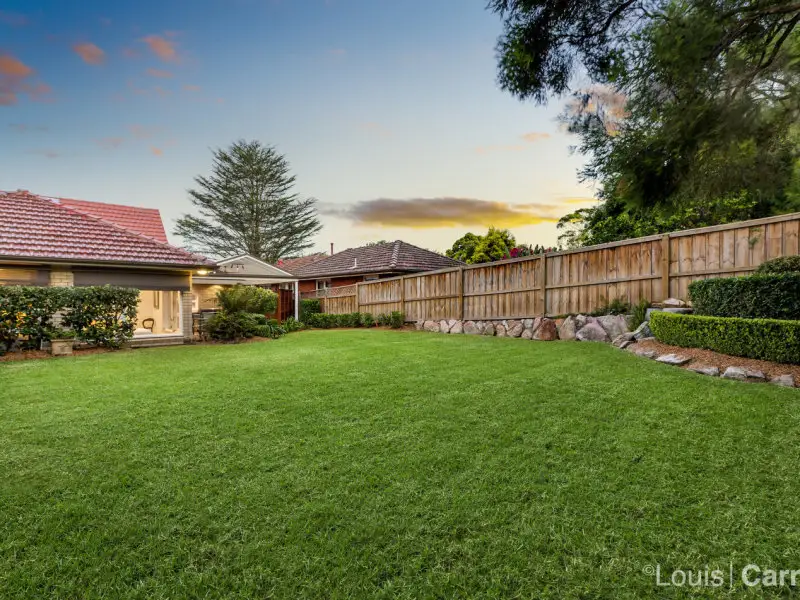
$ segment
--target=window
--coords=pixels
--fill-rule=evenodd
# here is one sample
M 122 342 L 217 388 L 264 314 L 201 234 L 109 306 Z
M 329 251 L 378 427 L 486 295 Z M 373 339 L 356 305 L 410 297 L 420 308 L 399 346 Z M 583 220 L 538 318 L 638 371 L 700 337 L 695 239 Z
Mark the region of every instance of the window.
M 140 299 L 137 316 L 137 322 L 134 336 L 162 335 L 178 335 L 182 334 L 181 325 L 181 293 L 177 291 L 165 291 L 144 290 L 140 291 Z
M 374 281 L 379 280 L 379 276 L 377 275 L 368 275 L 364 277 L 364 281 Z
M 37 271 L 32 269 L 8 268 L 0 268 L 0 285 L 35 285 L 37 278 Z
M 319 290 L 331 288 L 331 281 L 330 279 L 327 279 L 323 280 L 317 280 L 316 283 L 316 289 Z

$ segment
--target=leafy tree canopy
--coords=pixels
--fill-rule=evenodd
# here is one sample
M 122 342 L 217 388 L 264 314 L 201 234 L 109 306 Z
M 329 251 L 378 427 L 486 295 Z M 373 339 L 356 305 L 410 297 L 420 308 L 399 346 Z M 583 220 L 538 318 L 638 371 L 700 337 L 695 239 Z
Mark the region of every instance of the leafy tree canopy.
M 270 263 L 276 262 L 280 257 L 301 253 L 313 246 L 311 239 L 322 227 L 316 212 L 316 199 L 303 198 L 292 192 L 295 182 L 287 160 L 273 148 L 254 141 L 237 141 L 228 148 L 214 151 L 211 176 L 196 176 L 197 189 L 190 190 L 191 201 L 200 215 L 185 215 L 177 220 L 174 233 L 182 237 L 187 247 L 194 251 L 218 257 L 248 254 Z

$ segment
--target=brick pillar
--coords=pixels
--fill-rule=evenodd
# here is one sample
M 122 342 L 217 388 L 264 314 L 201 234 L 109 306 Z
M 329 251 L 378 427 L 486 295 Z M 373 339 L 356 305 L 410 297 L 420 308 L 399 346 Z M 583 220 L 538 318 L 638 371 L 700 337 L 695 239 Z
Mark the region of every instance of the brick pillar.
M 74 276 L 72 272 L 69 268 L 61 269 L 54 268 L 50 273 L 49 282 L 49 286 L 54 287 L 72 287 L 74 284 Z
M 182 330 L 185 344 L 193 341 L 192 324 L 192 291 L 183 291 L 181 295 L 182 325 Z

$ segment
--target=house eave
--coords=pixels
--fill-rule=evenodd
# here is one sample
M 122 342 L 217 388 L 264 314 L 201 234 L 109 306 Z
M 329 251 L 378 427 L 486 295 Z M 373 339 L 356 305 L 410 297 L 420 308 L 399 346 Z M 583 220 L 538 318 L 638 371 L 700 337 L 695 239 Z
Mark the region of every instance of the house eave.
M 189 271 L 213 268 L 214 263 L 189 263 L 183 264 L 169 263 L 139 262 L 103 260 L 93 260 L 89 261 L 71 258 L 30 257 L 24 256 L 0 255 L 0 263 L 9 264 L 36 265 L 56 265 L 86 267 L 106 267 L 142 269 L 172 270 L 179 271 Z

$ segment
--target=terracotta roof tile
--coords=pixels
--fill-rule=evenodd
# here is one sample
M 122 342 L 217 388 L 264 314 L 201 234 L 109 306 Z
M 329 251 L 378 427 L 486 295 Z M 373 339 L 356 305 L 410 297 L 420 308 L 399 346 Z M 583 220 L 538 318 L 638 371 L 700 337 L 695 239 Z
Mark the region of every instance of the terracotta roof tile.
M 88 262 L 111 262 L 140 265 L 209 266 L 215 264 L 209 259 L 186 251 L 67 206 L 58 199 L 43 197 L 22 191 L 14 192 L 0 192 L 0 256 L 17 258 L 83 261 Z
M 329 256 L 325 253 L 317 253 L 306 256 L 293 258 L 284 258 L 277 261 L 274 265 L 278 268 L 292 274 L 297 270 L 308 265 L 323 259 Z
M 464 263 L 398 240 L 393 242 L 388 242 L 346 250 L 294 270 L 293 274 L 304 279 L 372 273 L 389 272 L 393 273 L 408 272 L 419 272 L 459 266 Z
M 58 203 L 83 213 L 106 221 L 126 229 L 157 240 L 164 243 L 169 243 L 166 234 L 160 214 L 159 209 L 153 209 L 64 198 L 57 198 Z

